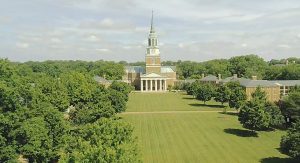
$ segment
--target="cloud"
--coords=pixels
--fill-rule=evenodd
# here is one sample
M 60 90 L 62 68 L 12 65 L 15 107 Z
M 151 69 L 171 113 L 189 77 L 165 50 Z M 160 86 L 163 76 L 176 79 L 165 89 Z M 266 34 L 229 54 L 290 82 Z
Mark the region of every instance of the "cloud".
M 247 47 L 249 45 L 245 43 L 244 43 L 240 45 L 243 47 Z
M 88 41 L 93 42 L 97 42 L 101 40 L 95 35 L 90 35 L 85 39 Z
M 105 18 L 101 20 L 86 20 L 82 22 L 79 24 L 79 28 L 94 29 L 100 30 L 120 32 L 125 31 L 134 31 L 141 28 L 136 27 L 131 22 L 122 20 L 114 20 L 110 18 Z
M 286 44 L 281 44 L 279 45 L 278 46 L 278 47 L 283 48 L 287 48 L 287 49 L 291 48 L 291 46 Z
M 16 43 L 16 47 L 18 48 L 22 48 L 25 49 L 29 47 L 29 44 L 27 43 Z
M 61 43 L 63 41 L 61 39 L 57 38 L 51 38 L 51 42 L 56 43 Z
M 184 44 L 183 43 L 179 43 L 178 46 L 180 48 L 184 48 Z
M 104 48 L 98 48 L 100 49 L 95 49 L 96 51 L 101 52 L 109 52 L 111 50 Z

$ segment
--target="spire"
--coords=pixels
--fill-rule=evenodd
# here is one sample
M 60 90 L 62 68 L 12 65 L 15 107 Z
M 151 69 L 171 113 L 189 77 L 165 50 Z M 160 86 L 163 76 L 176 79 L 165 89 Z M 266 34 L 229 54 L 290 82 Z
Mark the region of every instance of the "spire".
M 152 11 L 151 24 L 151 26 L 150 33 L 154 33 L 155 32 L 153 24 L 153 9 Z

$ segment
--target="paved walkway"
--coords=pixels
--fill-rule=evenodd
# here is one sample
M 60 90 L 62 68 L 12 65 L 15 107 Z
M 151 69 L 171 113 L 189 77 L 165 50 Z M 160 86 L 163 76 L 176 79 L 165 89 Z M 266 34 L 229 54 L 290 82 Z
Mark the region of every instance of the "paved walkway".
M 126 114 L 124 115 L 131 114 L 166 114 L 181 113 L 209 113 L 216 112 L 220 112 L 220 113 L 224 111 L 214 110 L 210 110 L 212 111 L 161 111 L 145 112 L 124 112 L 119 114 Z M 227 113 L 238 113 L 235 111 L 227 111 Z

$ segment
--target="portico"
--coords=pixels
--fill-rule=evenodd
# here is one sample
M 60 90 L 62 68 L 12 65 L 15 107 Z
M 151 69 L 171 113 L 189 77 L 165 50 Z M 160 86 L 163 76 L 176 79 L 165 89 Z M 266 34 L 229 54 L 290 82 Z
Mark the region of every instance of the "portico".
M 151 74 L 145 74 L 141 76 L 140 81 L 140 87 L 142 92 L 145 91 L 166 91 L 167 89 L 167 78 L 158 74 L 154 73 L 149 73 Z
M 142 92 L 145 91 L 166 91 L 167 89 L 167 83 L 166 79 L 162 78 L 153 78 L 155 79 L 147 78 L 143 78 L 145 79 L 141 79 L 140 86 Z

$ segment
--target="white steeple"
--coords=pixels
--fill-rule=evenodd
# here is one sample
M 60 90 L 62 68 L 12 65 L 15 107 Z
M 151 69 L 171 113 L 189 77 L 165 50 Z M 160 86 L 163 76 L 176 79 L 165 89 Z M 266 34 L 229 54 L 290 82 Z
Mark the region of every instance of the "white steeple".
M 146 55 L 154 55 L 158 56 L 160 54 L 158 46 L 158 41 L 156 33 L 154 29 L 153 20 L 153 10 L 152 12 L 151 23 L 150 32 L 148 38 L 148 45 Z

